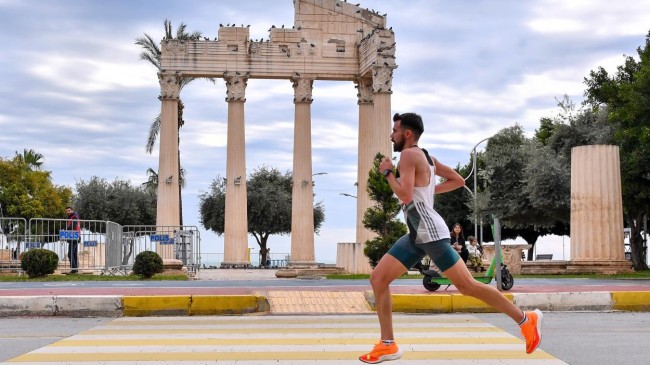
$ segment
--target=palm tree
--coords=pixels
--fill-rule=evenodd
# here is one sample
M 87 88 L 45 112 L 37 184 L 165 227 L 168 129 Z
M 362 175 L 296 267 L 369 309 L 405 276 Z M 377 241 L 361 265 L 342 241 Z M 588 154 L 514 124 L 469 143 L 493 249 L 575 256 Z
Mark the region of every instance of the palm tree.
M 40 171 L 43 163 L 42 158 L 43 160 L 43 155 L 34 151 L 33 149 L 24 149 L 23 153 L 21 154 L 16 151 L 16 158 L 20 161 L 24 162 L 29 170 L 35 170 Z
M 162 71 L 160 62 L 161 52 L 159 45 L 152 37 L 145 33 L 143 37 L 136 38 L 135 44 L 139 45 L 144 49 L 140 54 L 140 59 L 151 63 L 159 72 Z M 176 32 L 175 38 L 172 29 L 171 21 L 167 20 L 164 21 L 165 35 L 164 39 L 171 39 L 195 41 L 200 39 L 202 32 L 197 32 L 187 33 L 185 24 L 181 23 Z M 159 113 L 151 123 L 147 140 L 146 147 L 147 153 L 151 154 L 160 130 L 161 116 Z M 181 179 L 185 171 L 181 168 L 180 161 L 180 149 L 178 158 L 179 172 L 179 193 L 180 225 L 183 225 L 182 204 L 181 191 L 185 184 Z M 178 126 L 179 130 L 184 125 L 183 114 L 183 104 L 180 98 L 178 100 Z M 196 77 L 187 77 L 180 80 L 179 91 L 185 86 L 196 79 Z M 215 83 L 214 78 L 203 78 Z M 152 177 L 151 172 L 156 173 L 148 170 L 150 178 Z M 156 174 L 156 188 L 157 186 L 157 172 Z M 180 134 L 179 136 L 179 146 L 180 144 Z

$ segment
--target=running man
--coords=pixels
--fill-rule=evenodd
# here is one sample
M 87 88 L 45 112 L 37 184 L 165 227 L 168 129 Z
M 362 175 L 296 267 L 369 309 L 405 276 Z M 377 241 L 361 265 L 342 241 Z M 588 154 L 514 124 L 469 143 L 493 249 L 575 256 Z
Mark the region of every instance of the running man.
M 374 347 L 372 351 L 359 357 L 361 361 L 368 363 L 378 363 L 383 361 L 399 359 L 402 353 L 394 339 L 392 320 L 392 302 L 389 285 L 395 279 L 405 273 L 427 254 L 442 272 L 462 294 L 477 298 L 512 318 L 520 326 L 522 335 L 526 341 L 526 352 L 530 354 L 537 349 L 541 341 L 542 312 L 538 310 L 524 312 L 512 303 L 495 288 L 475 280 L 458 254 L 450 245 L 450 235 L 445 222 L 434 209 L 434 194 L 449 192 L 463 186 L 465 181 L 456 171 L 429 156 L 427 152 L 416 145 L 424 129 L 422 119 L 419 115 L 412 113 L 394 114 L 391 138 L 395 152 L 400 152 L 400 159 L 397 169 L 397 177 L 390 158 L 384 158 L 380 164 L 380 169 L 384 174 L 393 191 L 401 202 L 409 232 L 398 240 L 382 258 L 372 272 L 370 280 L 374 292 L 376 309 L 380 325 L 381 339 Z M 446 179 L 436 186 L 435 175 Z

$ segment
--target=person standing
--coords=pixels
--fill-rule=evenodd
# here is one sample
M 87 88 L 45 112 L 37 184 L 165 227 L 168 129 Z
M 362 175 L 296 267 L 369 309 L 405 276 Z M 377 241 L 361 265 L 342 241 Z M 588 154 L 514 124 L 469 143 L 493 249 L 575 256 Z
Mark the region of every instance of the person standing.
M 78 271 L 78 246 L 81 236 L 80 219 L 78 214 L 72 210 L 70 206 L 66 207 L 66 212 L 68 219 L 66 223 L 66 230 L 69 231 L 69 238 L 67 238 L 68 244 L 68 251 L 67 256 L 69 260 L 71 269 L 70 274 L 76 274 Z
M 427 150 L 420 149 L 417 144 L 424 129 L 421 117 L 414 113 L 394 114 L 391 138 L 394 151 L 400 153 L 400 160 L 395 173 L 391 158 L 384 158 L 379 166 L 391 188 L 401 202 L 409 232 L 398 240 L 381 259 L 371 274 L 370 281 L 374 293 L 376 310 L 379 322 L 381 338 L 371 351 L 358 357 L 360 361 L 368 363 L 378 363 L 383 361 L 400 359 L 402 353 L 394 339 L 392 316 L 392 302 L 389 285 L 394 280 L 405 273 L 427 254 L 442 272 L 462 294 L 477 298 L 510 317 L 519 324 L 523 336 L 526 340 L 526 352 L 531 353 L 537 349 L 541 341 L 542 312 L 538 310 L 524 312 L 505 297 L 494 287 L 480 283 L 474 279 L 456 251 L 451 247 L 449 231 L 443 219 L 434 209 L 434 194 L 449 192 L 463 186 L 465 181 L 457 172 L 428 155 Z M 443 183 L 436 184 L 435 175 L 445 178 Z

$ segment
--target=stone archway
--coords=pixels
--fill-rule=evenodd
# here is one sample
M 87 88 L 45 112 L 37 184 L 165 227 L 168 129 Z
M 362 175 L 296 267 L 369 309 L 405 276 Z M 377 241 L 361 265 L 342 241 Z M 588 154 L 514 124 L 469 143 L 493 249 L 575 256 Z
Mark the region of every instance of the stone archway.
M 228 114 L 224 259 L 223 265 L 228 268 L 248 265 L 246 175 L 244 126 L 245 118 L 245 93 L 248 79 L 284 79 L 293 83 L 295 108 L 291 252 L 291 265 L 311 265 L 315 264 L 314 243 L 311 131 L 311 110 L 313 81 L 320 80 L 353 81 L 358 87 L 359 123 L 357 210 L 357 227 L 356 242 L 361 245 L 373 235 L 362 226 L 363 213 L 371 205 L 366 190 L 368 172 L 372 166 L 373 158 L 377 151 L 390 156 L 391 87 L 393 70 L 397 67 L 395 60 L 395 39 L 392 29 L 386 29 L 386 17 L 342 0 L 295 0 L 295 22 L 292 28 L 271 28 L 268 40 L 251 40 L 248 27 L 219 27 L 218 39 L 197 41 L 163 40 L 162 47 L 160 79 L 162 108 L 160 133 L 159 174 L 162 183 L 158 185 L 157 226 L 179 225 L 178 154 L 177 104 L 180 81 L 186 77 L 203 77 L 224 78 L 227 88 Z M 361 253 L 354 271 L 361 272 L 370 270 L 367 261 Z

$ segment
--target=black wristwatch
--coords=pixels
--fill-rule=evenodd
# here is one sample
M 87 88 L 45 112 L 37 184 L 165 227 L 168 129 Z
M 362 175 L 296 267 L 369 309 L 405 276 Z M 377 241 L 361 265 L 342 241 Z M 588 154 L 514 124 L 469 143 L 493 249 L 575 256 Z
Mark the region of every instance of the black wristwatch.
M 383 175 L 386 177 L 391 173 L 393 173 L 393 170 L 391 169 L 386 169 L 383 171 Z

